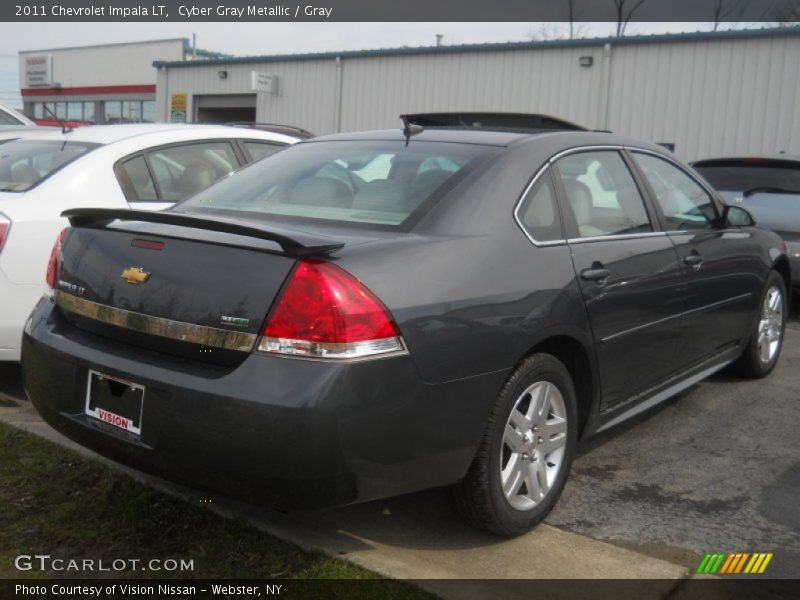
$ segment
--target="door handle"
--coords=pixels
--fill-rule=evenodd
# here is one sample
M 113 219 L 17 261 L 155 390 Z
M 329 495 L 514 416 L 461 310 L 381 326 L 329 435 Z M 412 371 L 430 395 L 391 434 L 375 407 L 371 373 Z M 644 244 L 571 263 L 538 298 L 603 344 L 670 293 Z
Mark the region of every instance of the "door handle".
M 696 251 L 692 251 L 691 253 L 685 256 L 683 260 L 684 264 L 697 268 L 702 264 L 703 260 L 702 256 L 698 253 Z
M 601 282 L 610 276 L 610 271 L 598 263 L 594 263 L 591 268 L 584 269 L 580 273 L 581 278 L 585 280 L 592 281 Z

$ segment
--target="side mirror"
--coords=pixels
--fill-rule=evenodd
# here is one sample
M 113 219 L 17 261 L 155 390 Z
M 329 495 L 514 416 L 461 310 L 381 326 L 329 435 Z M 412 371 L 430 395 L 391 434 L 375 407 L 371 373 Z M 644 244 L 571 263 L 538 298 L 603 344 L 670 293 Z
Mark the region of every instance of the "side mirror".
M 724 224 L 736 227 L 746 227 L 756 225 L 756 220 L 749 211 L 742 207 L 733 205 L 726 204 L 723 209 L 722 220 L 723 224 Z

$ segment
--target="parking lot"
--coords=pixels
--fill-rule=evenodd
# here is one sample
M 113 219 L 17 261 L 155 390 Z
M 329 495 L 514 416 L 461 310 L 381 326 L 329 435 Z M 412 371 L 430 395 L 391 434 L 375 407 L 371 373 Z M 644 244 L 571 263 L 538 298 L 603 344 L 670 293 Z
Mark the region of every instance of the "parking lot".
M 224 514 L 242 517 L 274 534 L 307 547 L 320 548 L 389 575 L 412 578 L 627 577 L 675 578 L 690 575 L 705 552 L 775 552 L 767 574 L 772 577 L 800 577 L 800 458 L 796 425 L 800 422 L 800 324 L 796 315 L 787 327 L 785 347 L 776 371 L 764 381 L 742 381 L 721 373 L 638 419 L 583 445 L 562 498 L 544 526 L 515 540 L 503 541 L 467 529 L 451 512 L 441 491 L 433 491 L 355 506 L 289 515 L 216 497 L 208 506 Z M 17 367 L 2 363 L 0 377 L 0 418 L 54 439 L 61 439 L 39 420 L 24 398 Z M 158 487 L 198 500 L 198 494 L 145 476 Z

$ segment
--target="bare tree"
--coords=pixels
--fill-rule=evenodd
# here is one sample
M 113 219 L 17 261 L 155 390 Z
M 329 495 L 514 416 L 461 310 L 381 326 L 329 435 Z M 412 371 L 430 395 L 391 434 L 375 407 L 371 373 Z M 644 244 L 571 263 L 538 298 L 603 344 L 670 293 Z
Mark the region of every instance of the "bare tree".
M 527 37 L 533 41 L 541 41 L 565 39 L 567 34 L 565 32 L 557 23 L 543 23 L 545 22 L 539 24 L 539 28 L 529 30 Z
M 770 16 L 772 23 L 779 27 L 790 27 L 800 25 L 800 0 L 783 0 L 773 10 Z
M 712 4 L 713 18 L 713 31 L 717 31 L 721 22 L 739 19 L 747 6 L 747 0 L 711 0 Z
M 617 20 L 616 29 L 616 37 L 622 37 L 625 35 L 625 31 L 635 11 L 639 9 L 643 5 L 646 0 L 613 0 L 615 7 Z
M 579 19 L 574 6 L 574 0 L 567 0 L 569 29 L 569 39 L 573 39 L 585 37 L 588 30 L 585 23 L 576 23 L 576 19 Z

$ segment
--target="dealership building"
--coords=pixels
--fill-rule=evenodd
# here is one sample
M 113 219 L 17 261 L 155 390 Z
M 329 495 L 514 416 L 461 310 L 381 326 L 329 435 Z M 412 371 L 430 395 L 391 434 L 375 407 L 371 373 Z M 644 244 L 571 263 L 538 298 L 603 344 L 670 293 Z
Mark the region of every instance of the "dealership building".
M 72 122 L 95 123 L 147 122 L 156 120 L 156 69 L 152 66 L 155 61 L 187 61 L 209 58 L 220 58 L 226 55 L 192 48 L 187 39 L 179 38 L 143 42 L 25 51 L 19 53 L 20 88 L 26 116 L 37 121 L 51 121 L 53 113 L 58 119 Z
M 319 134 L 342 131 L 398 127 L 400 113 L 444 111 L 490 111 L 544 113 L 566 119 L 592 129 L 610 130 L 650 141 L 673 144 L 678 155 L 689 160 L 707 156 L 752 153 L 800 153 L 800 27 L 548 41 L 408 48 L 196 60 L 162 58 L 153 63 L 157 70 L 155 115 L 158 120 L 187 120 L 191 122 L 253 121 L 295 125 Z

